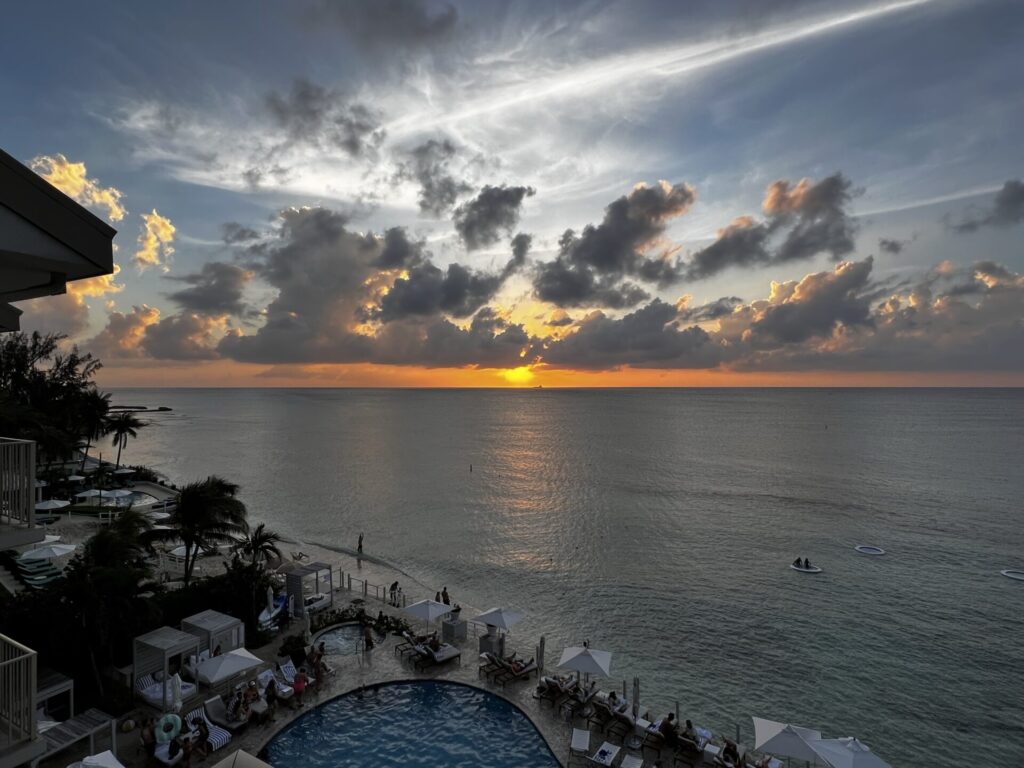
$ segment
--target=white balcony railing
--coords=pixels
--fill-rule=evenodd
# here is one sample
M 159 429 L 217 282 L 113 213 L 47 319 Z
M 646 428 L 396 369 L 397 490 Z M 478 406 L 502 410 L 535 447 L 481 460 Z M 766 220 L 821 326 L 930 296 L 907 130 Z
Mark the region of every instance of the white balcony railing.
M 35 740 L 37 735 L 34 701 L 36 686 L 36 652 L 0 634 L 0 746 L 11 748 Z
M 0 524 L 21 525 L 30 528 L 34 527 L 35 479 L 35 442 L 0 437 Z

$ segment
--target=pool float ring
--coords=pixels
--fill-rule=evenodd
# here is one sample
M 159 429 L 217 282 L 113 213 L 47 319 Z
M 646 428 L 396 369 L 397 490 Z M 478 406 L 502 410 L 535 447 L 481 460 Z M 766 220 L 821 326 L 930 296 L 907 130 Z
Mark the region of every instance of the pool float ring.
M 180 733 L 182 724 L 181 719 L 177 714 L 169 713 L 161 717 L 156 723 L 155 728 L 156 732 L 155 736 L 158 743 L 168 743 L 177 737 Z
M 1001 575 L 1011 579 L 1017 580 L 1024 581 L 1024 571 L 1011 569 L 1001 570 Z
M 813 574 L 821 573 L 823 569 L 819 567 L 813 565 L 809 567 L 799 566 L 799 567 L 793 564 L 790 564 L 790 568 L 796 571 L 804 573 Z
M 853 548 L 859 553 L 874 556 L 880 556 L 886 554 L 885 550 L 880 547 L 869 545 L 858 545 Z

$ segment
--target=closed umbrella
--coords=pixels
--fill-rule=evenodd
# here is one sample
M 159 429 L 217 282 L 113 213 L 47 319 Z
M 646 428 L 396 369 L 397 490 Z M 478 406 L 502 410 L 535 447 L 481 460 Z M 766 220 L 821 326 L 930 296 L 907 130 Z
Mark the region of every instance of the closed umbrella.
M 272 616 L 274 613 L 274 592 L 272 587 L 268 585 L 266 592 L 266 610 L 268 617 Z
M 546 642 L 545 636 L 541 636 L 537 652 L 537 664 L 539 672 L 538 674 L 544 672 L 544 658 Z
M 18 559 L 19 561 L 36 560 L 47 560 L 65 556 L 74 552 L 77 548 L 75 544 L 65 544 L 55 543 L 42 546 L 24 553 Z
M 43 501 L 36 503 L 34 507 L 36 511 L 44 511 L 64 508 L 70 505 L 71 502 L 65 500 L 52 499 Z
M 634 675 L 633 684 L 632 711 L 634 724 L 639 716 L 639 706 L 640 686 L 639 677 Z M 634 730 L 627 742 L 628 749 L 640 749 L 642 743 L 634 728 Z
M 179 674 L 176 673 L 171 680 L 172 702 L 172 709 L 176 712 L 180 712 L 182 705 L 182 680 Z
M 604 677 L 610 676 L 611 652 L 591 649 L 587 647 L 569 647 L 564 650 L 558 665 L 561 668 L 588 674 L 598 675 Z
M 755 749 L 774 754 L 809 761 L 815 761 L 819 757 L 810 744 L 821 739 L 820 731 L 815 730 L 764 719 L 752 717 L 755 733 Z
M 889 764 L 872 752 L 869 747 L 853 737 L 823 740 L 809 742 L 811 748 L 833 768 L 892 768 Z

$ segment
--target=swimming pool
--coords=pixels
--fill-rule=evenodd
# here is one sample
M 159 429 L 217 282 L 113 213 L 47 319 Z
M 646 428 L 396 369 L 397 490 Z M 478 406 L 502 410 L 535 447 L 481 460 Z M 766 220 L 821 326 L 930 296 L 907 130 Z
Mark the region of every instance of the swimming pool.
M 486 765 L 498 768 L 556 768 L 560 765 L 537 730 L 523 713 L 499 696 L 466 685 L 434 681 L 390 683 L 341 696 L 301 716 L 267 745 L 267 759 L 272 765 L 293 768 L 340 768 L 372 765 L 381 768 L 466 768 Z
M 348 655 L 358 653 L 363 650 L 363 631 L 361 625 L 357 623 L 343 624 L 323 631 L 315 638 L 314 643 L 318 645 L 322 640 L 325 644 L 325 650 L 327 654 Z

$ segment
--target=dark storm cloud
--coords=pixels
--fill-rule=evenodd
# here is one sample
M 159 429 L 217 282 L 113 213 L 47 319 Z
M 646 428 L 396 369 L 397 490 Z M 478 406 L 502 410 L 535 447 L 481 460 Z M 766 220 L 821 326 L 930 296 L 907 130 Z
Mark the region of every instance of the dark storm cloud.
M 408 235 L 404 227 L 392 227 L 385 231 L 383 238 L 383 247 L 378 256 L 372 261 L 372 265 L 384 269 L 397 269 L 411 267 L 421 262 L 423 258 L 423 243 L 409 240 Z
M 415 180 L 420 186 L 418 201 L 421 213 L 441 217 L 451 210 L 457 201 L 458 197 L 471 191 L 472 187 L 465 182 L 455 178 L 449 170 L 450 164 L 457 151 L 455 145 L 448 139 L 429 139 L 406 152 L 406 160 L 400 165 L 396 180 Z
M 1004 227 L 1010 227 L 1021 223 L 1024 219 L 1024 181 L 1018 180 L 1008 180 L 997 193 L 992 206 L 987 212 L 971 212 L 965 220 L 958 224 L 952 225 L 952 230 L 963 233 L 972 233 L 985 226 Z
M 476 272 L 458 264 L 451 264 L 444 271 L 429 262 L 408 270 L 408 277 L 396 279 L 387 294 L 382 297 L 378 310 L 369 316 L 385 322 L 416 315 L 425 316 L 436 315 L 443 312 L 456 317 L 467 317 L 475 312 L 490 300 L 501 286 L 502 276 Z
M 878 242 L 879 249 L 884 253 L 894 255 L 902 252 L 906 245 L 906 241 L 887 238 L 880 238 Z
M 621 281 L 629 277 L 665 287 L 679 279 L 679 264 L 668 257 L 650 257 L 646 253 L 664 233 L 668 221 L 685 213 L 695 200 L 695 193 L 690 185 L 661 183 L 655 186 L 639 185 L 607 206 L 601 224 L 587 226 L 578 236 L 569 229 L 561 237 L 559 256 L 553 261 L 539 265 L 534 282 L 535 296 L 558 306 L 596 306 L 619 307 L 633 306 L 646 298 L 647 293 L 634 284 Z
M 546 364 L 559 368 L 605 370 L 628 366 L 646 368 L 699 368 L 716 366 L 722 357 L 708 333 L 698 327 L 680 328 L 677 323 L 678 313 L 674 306 L 656 299 L 646 306 L 618 319 L 610 318 L 600 312 L 595 312 L 577 324 L 577 330 L 545 345 L 541 356 Z
M 722 297 L 714 301 L 694 307 L 684 306 L 679 311 L 679 319 L 688 322 L 709 322 L 731 314 L 743 301 L 738 297 Z
M 842 174 L 838 172 L 814 184 L 805 178 L 795 185 L 785 180 L 776 181 L 768 187 L 763 205 L 765 218 L 759 221 L 749 216 L 742 216 L 721 230 L 715 242 L 693 255 L 686 268 L 686 277 L 691 280 L 705 279 L 733 267 L 765 266 L 812 258 L 824 252 L 836 261 L 854 250 L 855 222 L 846 209 L 854 194 L 851 182 Z
M 320 0 L 315 7 L 314 19 L 333 21 L 355 44 L 365 48 L 383 48 L 393 55 L 402 53 L 404 49 L 432 46 L 449 40 L 457 26 L 458 14 L 454 6 L 446 2 L 431 2 L 424 0 Z
M 192 313 L 179 313 L 162 319 L 158 322 L 146 327 L 140 346 L 152 358 L 168 360 L 209 360 L 216 359 L 220 356 L 213 341 L 214 337 L 215 324 L 208 316 Z
M 518 223 L 522 204 L 525 198 L 535 194 L 535 188 L 524 186 L 492 186 L 488 185 L 483 187 L 475 197 L 467 201 L 454 210 L 453 221 L 456 230 L 468 250 L 473 250 L 488 246 L 498 241 L 503 233 L 510 233 Z
M 250 242 L 259 238 L 260 236 L 256 230 L 242 225 L 236 222 L 227 222 L 222 225 L 222 239 L 227 244 L 234 244 Z
M 522 266 L 525 262 L 527 256 L 532 245 L 532 235 L 525 233 L 519 233 L 512 238 L 511 243 L 513 255 L 513 260 L 518 266 Z
M 199 272 L 165 279 L 186 283 L 189 287 L 167 294 L 167 297 L 188 311 L 209 315 L 223 315 L 227 314 L 240 315 L 244 312 L 243 293 L 253 275 L 250 271 L 232 263 L 216 262 L 206 262 Z
M 323 87 L 303 78 L 294 80 L 289 91 L 285 95 L 273 90 L 266 96 L 266 107 L 276 123 L 286 131 L 291 141 L 322 149 L 333 147 L 341 149 L 351 156 L 357 156 L 380 145 L 385 135 L 378 115 L 363 104 L 347 102 L 340 92 Z

